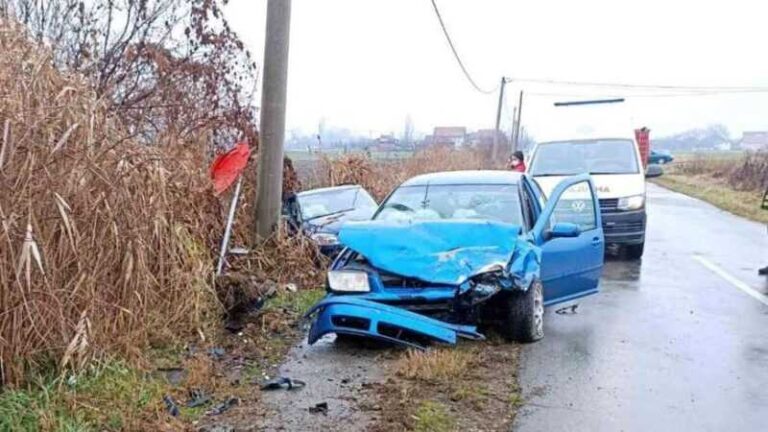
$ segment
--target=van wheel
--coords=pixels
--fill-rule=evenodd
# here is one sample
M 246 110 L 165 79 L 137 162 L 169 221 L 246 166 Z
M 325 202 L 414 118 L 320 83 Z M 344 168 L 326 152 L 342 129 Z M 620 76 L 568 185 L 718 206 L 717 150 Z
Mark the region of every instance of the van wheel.
M 544 313 L 543 298 L 543 288 L 541 283 L 537 278 L 525 292 L 515 291 L 505 298 L 500 332 L 507 340 L 521 342 L 533 342 L 539 340 L 543 337 L 543 317 Z
M 629 245 L 625 247 L 625 251 L 626 257 L 630 260 L 638 260 L 642 258 L 644 251 L 644 242 L 642 243 L 633 245 Z

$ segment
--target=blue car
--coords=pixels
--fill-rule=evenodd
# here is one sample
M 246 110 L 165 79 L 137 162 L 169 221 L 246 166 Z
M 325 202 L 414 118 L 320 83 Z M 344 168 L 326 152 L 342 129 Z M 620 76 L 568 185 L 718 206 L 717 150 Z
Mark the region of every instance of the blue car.
M 301 192 L 290 197 L 283 202 L 283 217 L 287 219 L 289 226 L 296 231 L 301 231 L 317 243 L 321 252 L 326 255 L 332 257 L 342 250 L 342 246 L 338 240 L 339 229 L 348 221 L 356 221 L 369 220 L 376 211 L 378 204 L 363 187 L 356 185 L 344 185 L 310 190 Z
M 328 333 L 372 338 L 421 349 L 431 342 L 455 344 L 458 338 L 483 339 L 477 325 L 494 326 L 509 340 L 532 342 L 544 337 L 543 316 L 545 307 L 596 293 L 603 265 L 604 239 L 595 187 L 587 174 L 569 177 L 560 182 L 547 199 L 535 182 L 525 174 L 506 171 L 459 171 L 421 175 L 404 182 L 389 195 L 370 221 L 346 223 L 340 230 L 339 240 L 345 247 L 332 264 L 327 276 L 327 296 L 308 311 L 314 317 L 307 341 L 313 343 Z
M 661 151 L 651 150 L 648 159 L 648 164 L 659 164 L 663 165 L 664 164 L 671 163 L 675 158 L 667 151 Z

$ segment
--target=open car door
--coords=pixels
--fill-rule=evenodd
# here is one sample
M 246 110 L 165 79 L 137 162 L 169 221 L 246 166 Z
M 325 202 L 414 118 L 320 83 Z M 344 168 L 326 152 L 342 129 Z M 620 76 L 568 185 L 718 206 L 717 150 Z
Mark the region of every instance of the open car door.
M 594 186 L 589 175 L 584 174 L 567 178 L 561 181 L 553 191 L 537 220 L 532 231 L 534 241 L 542 249 L 541 278 L 544 289 L 544 305 L 548 306 L 596 293 L 604 259 L 604 238 L 601 224 L 599 206 Z

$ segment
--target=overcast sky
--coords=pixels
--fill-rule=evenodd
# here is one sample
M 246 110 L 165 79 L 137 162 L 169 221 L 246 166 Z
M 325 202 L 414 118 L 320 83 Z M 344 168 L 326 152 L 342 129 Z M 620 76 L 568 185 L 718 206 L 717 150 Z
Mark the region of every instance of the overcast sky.
M 768 86 L 768 57 L 766 53 L 768 4 L 763 1 L 726 0 L 712 1 L 662 0 L 608 1 L 586 0 L 438 0 L 439 8 L 463 60 L 481 87 L 495 88 L 501 76 L 576 81 L 695 86 Z M 366 134 L 401 133 L 406 115 L 411 115 L 418 131 L 429 132 L 435 126 L 466 126 L 472 129 L 493 127 L 498 94 L 484 95 L 475 91 L 462 74 L 444 38 L 429 0 L 293 0 L 288 91 L 288 128 L 314 132 L 323 117 L 328 126 L 349 128 Z M 650 127 L 657 136 L 712 123 L 724 123 L 737 138 L 743 130 L 768 130 L 768 93 L 665 98 L 629 97 L 621 109 L 633 125 Z M 520 88 L 530 93 L 524 102 L 523 121 L 538 139 L 557 127 L 551 102 L 579 97 L 544 95 L 540 93 L 575 95 L 640 95 L 645 91 L 581 88 L 514 82 L 508 85 L 503 127 L 509 126 Z M 263 56 L 266 0 L 230 0 L 226 16 L 258 60 Z M 591 116 L 581 122 L 599 129 L 607 124 Z M 586 110 L 569 109 L 575 118 Z

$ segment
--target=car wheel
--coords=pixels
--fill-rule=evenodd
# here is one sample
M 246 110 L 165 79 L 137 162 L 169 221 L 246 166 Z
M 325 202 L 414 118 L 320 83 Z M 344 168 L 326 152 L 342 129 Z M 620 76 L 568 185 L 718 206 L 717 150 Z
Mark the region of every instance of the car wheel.
M 642 243 L 633 245 L 629 245 L 625 247 L 625 251 L 626 257 L 630 260 L 638 260 L 642 258 L 644 251 L 644 242 Z
M 514 292 L 506 298 L 505 309 L 504 307 L 501 333 L 506 339 L 519 342 L 533 342 L 541 339 L 544 333 L 543 328 L 544 305 L 543 294 L 543 286 L 537 278 L 525 292 Z

